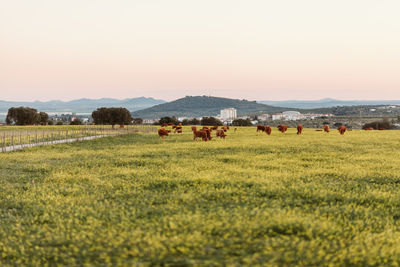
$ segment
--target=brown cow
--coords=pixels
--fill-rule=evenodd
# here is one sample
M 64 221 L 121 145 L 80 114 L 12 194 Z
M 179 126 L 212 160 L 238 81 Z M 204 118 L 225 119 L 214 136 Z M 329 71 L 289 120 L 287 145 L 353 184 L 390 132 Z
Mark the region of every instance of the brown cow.
M 218 128 L 218 126 L 212 126 L 211 129 L 213 130 L 217 130 Z
M 278 127 L 278 129 L 281 133 L 285 133 L 287 131 L 288 127 L 287 125 L 278 125 L 277 129 Z
M 324 127 L 324 132 L 329 133 L 330 132 L 330 128 L 328 124 L 325 124 Z
M 167 127 L 169 125 L 166 123 L 162 123 L 162 127 Z
M 176 126 L 175 129 L 174 133 L 182 133 L 182 126 Z
M 160 136 L 163 140 L 164 138 L 164 136 L 168 136 L 169 135 L 168 131 L 162 128 L 161 127 L 158 131 L 159 138 Z
M 203 141 L 207 141 L 208 140 L 207 135 L 208 134 L 204 131 L 200 130 L 201 131 L 193 131 L 193 139 L 194 141 L 198 139 L 196 138 L 202 138 Z
M 222 126 L 223 131 L 226 132 L 228 132 L 226 131 L 230 128 L 227 126 Z
M 224 138 L 227 136 L 223 130 L 221 129 L 217 129 L 216 132 L 216 136 L 222 138 L 226 139 Z
M 261 131 L 264 132 L 265 130 L 265 126 L 261 125 L 257 125 L 257 132 Z
M 298 135 L 302 134 L 303 128 L 303 126 L 302 125 L 298 125 L 297 128 L 297 135 Z
M 344 134 L 346 131 L 346 127 L 344 126 L 340 126 L 338 129 L 338 130 L 341 135 L 345 135 Z
M 205 131 L 207 135 L 207 139 L 210 140 L 212 139 L 211 132 L 211 130 L 209 129 L 205 129 L 200 131 Z
M 197 140 L 197 138 L 201 137 L 203 141 L 211 140 L 211 134 L 209 130 L 202 130 L 198 131 L 193 131 L 193 136 L 194 134 L 193 140 Z
M 265 126 L 265 131 L 267 135 L 271 135 L 272 128 L 269 126 Z
M 367 131 L 368 130 L 374 130 L 374 129 L 370 127 L 371 128 L 367 128 L 363 129 Z
M 193 126 L 191 127 L 192 131 L 197 131 L 197 127 L 195 126 Z

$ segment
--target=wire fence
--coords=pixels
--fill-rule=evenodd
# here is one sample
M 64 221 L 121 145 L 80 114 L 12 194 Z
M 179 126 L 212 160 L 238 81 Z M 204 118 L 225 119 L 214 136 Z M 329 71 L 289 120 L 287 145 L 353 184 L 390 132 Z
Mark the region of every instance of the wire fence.
M 153 133 L 157 132 L 157 128 L 153 126 L 139 125 L 130 125 L 122 127 L 112 127 L 108 125 L 92 125 L 88 126 L 68 126 L 60 127 L 56 126 L 32 127 L 8 127 L 0 128 L 0 152 L 4 152 L 16 150 L 34 146 L 55 144 L 78 141 L 89 140 L 96 138 L 124 135 L 136 133 Z

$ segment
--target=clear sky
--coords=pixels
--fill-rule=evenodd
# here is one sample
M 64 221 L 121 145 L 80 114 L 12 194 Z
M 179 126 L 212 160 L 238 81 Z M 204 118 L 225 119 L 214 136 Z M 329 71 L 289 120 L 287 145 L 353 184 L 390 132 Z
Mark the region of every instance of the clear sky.
M 210 95 L 255 100 L 318 99 L 328 97 L 343 99 L 400 99 L 400 0 L 394 0 L 216 0 L 76 0 L 60 1 L 50 0 L 0 0 L 0 100 L 37 100 L 115 97 L 120 98 L 147 96 L 170 100 L 189 95 Z

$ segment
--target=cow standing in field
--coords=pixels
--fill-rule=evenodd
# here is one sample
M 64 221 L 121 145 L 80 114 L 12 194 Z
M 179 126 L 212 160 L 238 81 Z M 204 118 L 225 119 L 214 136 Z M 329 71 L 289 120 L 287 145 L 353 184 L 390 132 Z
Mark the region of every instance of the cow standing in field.
M 191 126 L 191 130 L 193 131 L 197 131 L 197 127 L 195 126 Z
M 226 131 L 229 130 L 229 126 L 223 126 L 222 129 L 224 132 L 228 132 Z
M 169 125 L 166 123 L 162 123 L 162 127 L 167 127 Z
M 212 139 L 210 130 L 208 129 L 206 129 L 202 130 L 204 129 L 197 131 L 193 131 L 193 140 L 197 140 L 197 138 L 202 138 L 203 141 L 211 140 Z
M 330 132 L 330 128 L 328 124 L 325 124 L 324 126 L 324 130 L 323 128 L 324 132 L 329 133 Z
M 347 130 L 345 126 L 340 126 L 338 129 L 338 130 L 341 135 L 345 135 L 344 134 L 346 131 Z
M 265 131 L 267 135 L 271 135 L 272 129 L 270 126 L 265 126 Z
M 281 133 L 285 133 L 287 131 L 288 127 L 287 125 L 278 125 L 277 129 L 278 127 L 278 129 Z
M 201 130 L 199 131 L 195 130 L 197 131 L 193 131 L 193 139 L 194 141 L 198 139 L 196 138 L 202 138 L 203 141 L 207 141 L 208 139 L 206 131 Z
M 207 136 L 207 139 L 210 140 L 212 139 L 211 132 L 211 130 L 210 129 L 206 129 L 201 131 L 205 131 Z
M 374 129 L 370 127 L 371 128 L 365 128 L 364 130 L 368 131 L 373 130 L 374 130 Z
M 211 130 L 217 130 L 218 128 L 218 126 L 213 126 L 212 125 Z
M 257 125 L 257 132 L 261 131 L 264 132 L 265 130 L 265 126 L 261 125 Z
M 297 128 L 297 135 L 298 135 L 302 134 L 303 128 L 303 126 L 302 125 L 298 125 Z
M 182 133 L 182 126 L 176 126 L 175 129 L 174 133 Z
M 216 136 L 221 138 L 225 139 L 226 135 L 227 136 L 223 130 L 221 129 L 217 129 L 216 132 Z
M 164 138 L 164 137 L 169 135 L 168 131 L 166 129 L 162 128 L 161 127 L 158 131 L 159 138 L 160 136 L 163 140 Z

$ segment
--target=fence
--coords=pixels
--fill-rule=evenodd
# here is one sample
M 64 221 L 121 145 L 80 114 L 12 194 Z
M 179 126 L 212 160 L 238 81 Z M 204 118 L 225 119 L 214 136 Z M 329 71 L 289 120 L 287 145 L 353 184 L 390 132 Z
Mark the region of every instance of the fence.
M 157 131 L 157 128 L 153 126 L 135 125 L 130 125 L 120 128 L 119 126 L 114 128 L 110 126 L 89 125 L 91 126 L 55 126 L 51 127 L 47 126 L 41 127 L 8 127 L 0 128 L 0 145 L 1 147 L 0 152 L 4 152 L 36 146 L 43 145 L 55 144 L 85 140 L 89 140 L 103 137 L 123 135 L 137 133 L 153 133 Z

